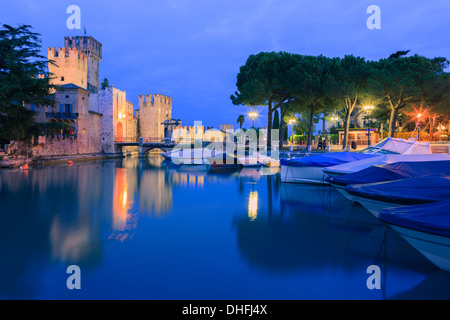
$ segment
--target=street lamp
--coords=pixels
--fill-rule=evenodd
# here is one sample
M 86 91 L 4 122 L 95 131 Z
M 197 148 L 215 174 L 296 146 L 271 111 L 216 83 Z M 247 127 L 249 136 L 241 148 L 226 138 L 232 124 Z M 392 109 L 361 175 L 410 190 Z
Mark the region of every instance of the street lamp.
M 420 141 L 420 128 L 422 124 L 421 119 L 422 114 L 420 113 L 417 115 L 418 121 L 416 125 L 418 132 L 417 137 L 417 141 Z
M 254 111 L 252 111 L 248 113 L 248 116 L 251 120 L 252 118 L 252 128 L 254 128 L 254 120 L 259 116 L 258 112 Z
M 374 106 L 364 106 L 363 108 L 365 112 L 366 112 L 369 117 L 374 108 Z M 368 134 L 368 146 L 372 145 L 371 144 L 370 133 L 370 123 L 368 118 L 368 130 L 367 128 Z

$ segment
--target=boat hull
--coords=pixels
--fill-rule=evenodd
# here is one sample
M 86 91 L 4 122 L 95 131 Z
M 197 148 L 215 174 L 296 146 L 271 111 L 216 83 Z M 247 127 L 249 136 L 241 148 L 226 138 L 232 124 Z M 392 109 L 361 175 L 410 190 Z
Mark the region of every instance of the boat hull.
M 412 246 L 421 253 L 429 260 L 435 265 L 439 268 L 446 271 L 450 271 L 450 238 L 442 236 L 424 232 L 402 227 L 401 226 L 391 225 L 391 227 L 395 230 Z
M 379 217 L 381 213 L 384 209 L 402 206 L 405 206 L 401 204 L 399 204 L 379 201 L 367 198 L 356 196 L 349 193 L 346 191 L 344 189 L 342 194 L 346 193 L 348 195 L 346 196 L 350 201 L 357 202 L 360 204 L 367 210 L 377 218 L 379 218 Z
M 329 184 L 325 180 L 325 175 L 323 171 L 324 168 L 320 167 L 297 167 L 281 165 L 281 181 L 284 182 L 302 183 L 317 184 Z

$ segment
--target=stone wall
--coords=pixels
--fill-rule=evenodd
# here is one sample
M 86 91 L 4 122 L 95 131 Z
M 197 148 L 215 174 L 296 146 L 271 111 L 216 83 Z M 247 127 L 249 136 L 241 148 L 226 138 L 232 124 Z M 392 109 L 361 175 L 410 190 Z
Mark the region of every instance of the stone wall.
M 100 130 L 101 120 L 102 116 L 90 113 L 85 115 L 81 114 L 78 119 L 78 123 L 74 124 L 78 132 L 77 138 L 69 138 L 40 136 L 35 144 L 33 140 L 31 144 L 18 141 L 11 146 L 8 151 L 10 155 L 16 155 L 20 157 L 23 157 L 27 155 L 30 157 L 41 157 L 43 158 L 59 156 L 70 156 L 79 155 L 98 154 L 102 153 L 102 148 Z

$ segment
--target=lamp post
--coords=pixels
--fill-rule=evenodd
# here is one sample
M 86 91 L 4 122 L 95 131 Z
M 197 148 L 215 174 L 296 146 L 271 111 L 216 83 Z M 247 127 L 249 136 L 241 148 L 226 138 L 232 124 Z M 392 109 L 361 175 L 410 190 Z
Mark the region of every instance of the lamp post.
M 364 106 L 364 108 L 363 108 L 365 112 L 366 112 L 369 117 L 374 108 L 374 106 Z M 367 128 L 368 134 L 368 146 L 372 145 L 371 144 L 370 133 L 370 123 L 368 118 L 368 130 Z
M 254 128 L 254 120 L 260 115 L 255 111 L 250 112 L 248 113 L 248 117 L 252 120 L 252 128 Z
M 420 141 L 420 128 L 422 124 L 421 119 L 422 114 L 420 112 L 417 116 L 418 120 L 417 124 L 416 124 L 418 132 L 417 137 L 417 141 Z

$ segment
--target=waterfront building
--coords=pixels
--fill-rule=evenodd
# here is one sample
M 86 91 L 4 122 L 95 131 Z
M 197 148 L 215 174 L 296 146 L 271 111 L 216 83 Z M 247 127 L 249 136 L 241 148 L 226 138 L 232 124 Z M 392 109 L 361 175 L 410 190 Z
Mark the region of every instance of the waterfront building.
M 64 37 L 64 47 L 58 48 L 47 48 L 48 59 L 54 61 L 47 66 L 52 77 L 52 83 L 60 87 L 55 93 L 55 106 L 37 106 L 33 104 L 25 105 L 28 109 L 36 112 L 35 120 L 39 123 L 67 123 L 63 130 L 57 129 L 55 135 L 39 137 L 31 153 L 34 156 L 49 156 L 91 154 L 114 154 L 124 152 L 128 153 L 132 149 L 137 152 L 137 147 L 116 148 L 116 142 L 136 142 L 138 137 L 155 138 L 170 138 L 175 127 L 181 125 L 181 120 L 172 118 L 172 98 L 159 94 L 139 96 L 139 107 L 135 111 L 133 104 L 127 100 L 126 92 L 112 86 L 101 89 L 99 83 L 99 71 L 102 58 L 102 44 L 91 36 L 81 36 L 77 37 Z M 19 143 L 15 145 L 17 149 L 24 147 Z
M 171 127 L 165 126 L 163 122 L 170 122 L 172 120 L 172 98 L 170 97 L 158 94 L 139 95 L 139 109 L 136 113 L 138 123 L 139 121 L 140 136 L 146 138 L 159 139 L 170 138 Z

